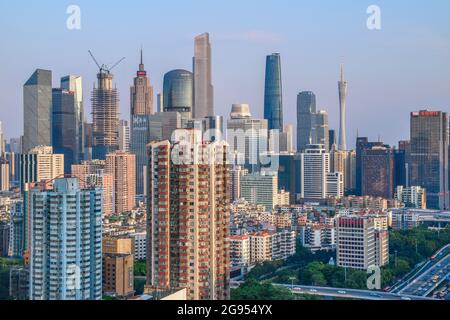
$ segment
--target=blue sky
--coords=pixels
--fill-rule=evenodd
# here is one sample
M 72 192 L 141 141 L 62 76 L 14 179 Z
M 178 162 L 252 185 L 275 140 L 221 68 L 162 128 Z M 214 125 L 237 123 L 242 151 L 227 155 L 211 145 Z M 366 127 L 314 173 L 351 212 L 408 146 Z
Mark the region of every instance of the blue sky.
M 205 31 L 210 32 L 213 46 L 213 76 L 217 114 L 228 117 L 232 103 L 249 102 L 255 117 L 263 114 L 265 55 L 279 51 L 282 56 L 285 122 L 295 124 L 296 94 L 301 91 L 310 90 L 316 93 L 320 109 L 326 109 L 330 115 L 330 127 L 338 129 L 338 95 L 337 86 L 340 62 L 345 63 L 347 80 L 349 81 L 348 124 L 349 144 L 353 146 L 357 129 L 362 134 L 375 140 L 380 135 L 383 140 L 392 144 L 409 137 L 409 112 L 427 107 L 450 112 L 450 0 L 415 1 L 347 0 L 318 0 L 314 1 L 286 0 L 170 0 L 159 1 L 55 0 L 25 1 L 0 0 L 0 37 L 1 41 L 0 80 L 0 119 L 4 124 L 7 137 L 17 136 L 22 133 L 22 85 L 36 68 L 48 68 L 54 72 L 54 86 L 58 86 L 59 78 L 67 74 L 81 74 L 84 78 L 85 109 L 90 113 L 90 92 L 96 76 L 96 69 L 87 52 L 90 48 L 100 61 L 109 64 L 125 55 L 126 61 L 114 70 L 116 84 L 120 91 L 122 119 L 129 118 L 129 87 L 137 69 L 139 48 L 144 47 L 145 63 L 156 92 L 161 90 L 164 73 L 175 68 L 191 69 L 194 36 Z M 371 31 L 366 28 L 367 6 L 377 4 L 382 12 L 382 31 Z M 71 31 L 66 28 L 66 9 L 71 3 L 81 7 L 81 31 Z

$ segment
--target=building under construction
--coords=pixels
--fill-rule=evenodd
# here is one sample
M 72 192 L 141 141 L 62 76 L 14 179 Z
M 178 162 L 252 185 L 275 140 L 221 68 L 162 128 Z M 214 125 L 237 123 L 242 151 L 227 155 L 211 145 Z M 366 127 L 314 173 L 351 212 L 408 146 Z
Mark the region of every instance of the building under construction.
M 93 146 L 92 155 L 93 159 L 105 160 L 107 154 L 117 151 L 119 148 L 119 142 L 118 138 L 119 132 L 119 98 L 117 88 L 113 88 L 113 76 L 110 71 L 124 59 L 120 61 L 111 68 L 104 65 L 100 66 L 93 56 L 92 56 L 100 70 L 97 76 L 98 82 L 97 86 L 94 85 L 92 96 L 93 133 Z

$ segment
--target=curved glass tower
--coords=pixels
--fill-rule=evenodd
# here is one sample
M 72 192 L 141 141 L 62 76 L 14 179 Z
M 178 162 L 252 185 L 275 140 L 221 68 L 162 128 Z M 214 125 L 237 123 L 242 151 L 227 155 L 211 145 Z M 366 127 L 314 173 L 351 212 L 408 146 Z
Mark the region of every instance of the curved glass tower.
M 268 120 L 269 124 L 269 130 L 278 130 L 281 132 L 283 129 L 283 114 L 282 91 L 281 62 L 280 54 L 274 52 L 274 54 L 267 56 L 266 65 L 265 93 L 264 112 L 264 118 Z
M 163 112 L 179 112 L 183 114 L 188 114 L 188 118 L 191 118 L 193 107 L 193 73 L 186 70 L 174 70 L 165 74 L 164 78 L 163 93 Z

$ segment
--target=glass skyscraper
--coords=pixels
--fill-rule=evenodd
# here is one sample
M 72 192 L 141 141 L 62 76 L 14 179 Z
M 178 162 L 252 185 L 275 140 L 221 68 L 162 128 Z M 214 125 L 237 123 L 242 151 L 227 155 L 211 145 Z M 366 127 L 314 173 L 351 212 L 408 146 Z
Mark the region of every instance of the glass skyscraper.
M 411 146 L 410 154 L 411 186 L 420 186 L 426 188 L 427 200 L 427 206 L 432 209 L 439 209 L 443 210 L 449 208 L 448 157 L 449 140 L 448 123 L 449 125 L 447 112 L 433 111 L 421 111 L 411 113 Z
M 314 115 L 316 112 L 316 95 L 312 92 L 308 91 L 299 93 L 297 97 L 297 150 L 301 152 L 309 145 L 313 143 L 313 137 L 312 137 L 314 125 Z
M 79 151 L 79 124 L 76 110 L 75 97 L 73 92 L 62 89 L 53 89 L 52 128 L 52 135 L 53 149 L 56 154 L 64 154 L 64 173 L 68 175 L 71 171 L 71 166 L 74 164 L 78 164 L 80 152 Z
M 179 112 L 186 118 L 191 118 L 193 109 L 194 99 L 193 95 L 194 81 L 193 75 L 191 72 L 184 70 L 173 70 L 165 74 L 163 88 L 163 112 Z
M 279 130 L 279 132 L 283 132 L 283 113 L 282 90 L 282 83 L 281 60 L 280 54 L 274 52 L 274 54 L 267 56 L 266 65 L 265 90 L 264 113 L 264 118 L 268 120 L 269 126 L 269 130 Z
M 52 72 L 48 70 L 37 69 L 25 84 L 23 89 L 24 113 L 24 124 L 23 153 L 25 153 L 37 146 L 52 146 L 52 136 L 51 132 L 52 122 Z

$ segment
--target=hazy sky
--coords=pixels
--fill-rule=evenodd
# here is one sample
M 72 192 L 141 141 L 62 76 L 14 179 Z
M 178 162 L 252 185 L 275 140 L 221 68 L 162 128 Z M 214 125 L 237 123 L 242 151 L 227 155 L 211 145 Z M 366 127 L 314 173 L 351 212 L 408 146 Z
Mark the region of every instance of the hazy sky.
M 205 31 L 210 32 L 213 50 L 213 80 L 215 88 L 216 113 L 228 117 L 232 103 L 249 102 L 255 117 L 263 114 L 265 56 L 273 52 L 282 53 L 285 123 L 296 124 L 296 97 L 299 91 L 311 90 L 317 94 L 319 108 L 329 111 L 331 129 L 338 127 L 338 83 L 340 62 L 345 63 L 349 88 L 348 111 L 348 144 L 353 147 L 357 129 L 363 135 L 375 140 L 380 136 L 385 141 L 392 144 L 409 137 L 409 112 L 427 107 L 438 110 L 450 111 L 450 1 L 446 0 L 385 0 L 318 0 L 312 1 L 290 0 L 149 0 L 144 1 L 66 0 L 0 0 L 0 119 L 4 124 L 7 137 L 18 136 L 23 132 L 22 86 L 36 68 L 52 69 L 54 87 L 58 86 L 60 77 L 69 74 L 83 75 L 86 112 L 91 112 L 90 93 L 98 70 L 87 53 L 90 48 L 101 63 L 111 64 L 125 55 L 126 60 L 114 70 L 115 82 L 120 91 L 121 105 L 121 118 L 129 119 L 129 88 L 137 70 L 139 49 L 144 46 L 145 64 L 156 93 L 161 90 L 164 72 L 178 68 L 191 69 L 193 50 L 193 37 Z M 367 6 L 375 4 L 381 8 L 382 31 L 371 31 L 366 28 Z M 81 30 L 70 31 L 66 27 L 66 9 L 71 3 L 81 7 Z

